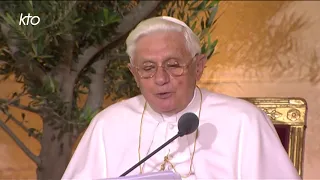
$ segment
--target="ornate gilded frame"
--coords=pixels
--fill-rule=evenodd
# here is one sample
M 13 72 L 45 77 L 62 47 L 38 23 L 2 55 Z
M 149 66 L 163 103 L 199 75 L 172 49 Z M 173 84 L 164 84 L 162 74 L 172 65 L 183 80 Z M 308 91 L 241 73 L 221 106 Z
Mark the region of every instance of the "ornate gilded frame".
M 294 165 L 298 171 L 299 174 L 302 178 L 303 174 L 303 157 L 304 149 L 305 135 L 307 112 L 307 104 L 305 100 L 301 98 L 263 98 L 257 97 L 259 98 L 240 98 L 250 102 L 254 104 L 258 107 L 262 109 L 268 115 L 272 121 L 274 125 L 288 125 L 290 128 L 288 154 Z

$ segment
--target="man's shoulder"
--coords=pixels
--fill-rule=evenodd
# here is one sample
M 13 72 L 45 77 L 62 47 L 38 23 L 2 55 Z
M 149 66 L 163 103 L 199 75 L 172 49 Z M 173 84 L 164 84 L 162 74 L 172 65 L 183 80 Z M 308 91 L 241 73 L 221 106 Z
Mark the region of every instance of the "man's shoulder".
M 205 104 L 210 107 L 214 108 L 218 108 L 222 110 L 223 111 L 227 111 L 229 115 L 243 114 L 252 115 L 256 114 L 260 114 L 262 111 L 258 107 L 251 103 L 243 99 L 236 97 L 230 96 L 225 94 L 217 93 L 204 89 L 203 88 Z
M 124 120 L 131 116 L 132 114 L 139 113 L 142 109 L 144 101 L 145 101 L 142 95 L 137 95 L 137 96 L 123 100 L 120 101 L 110 105 L 101 111 L 97 114 L 97 118 L 100 120 L 110 119 L 111 121 L 115 121 Z
M 136 107 L 138 110 L 137 106 L 142 106 L 145 100 L 144 99 L 142 95 L 138 95 L 127 99 L 122 100 L 110 105 L 103 110 L 103 111 L 110 112 L 116 111 L 129 109 L 134 110 Z
M 254 127 L 261 126 L 258 124 L 264 124 L 265 122 L 270 123 L 270 120 L 264 112 L 259 108 L 255 105 L 250 102 L 240 98 L 212 92 L 204 90 L 204 94 L 205 114 L 209 117 L 210 121 L 219 122 L 225 124 L 231 125 L 234 127 L 238 127 L 248 125 L 252 128 Z M 214 116 L 216 118 L 210 118 Z

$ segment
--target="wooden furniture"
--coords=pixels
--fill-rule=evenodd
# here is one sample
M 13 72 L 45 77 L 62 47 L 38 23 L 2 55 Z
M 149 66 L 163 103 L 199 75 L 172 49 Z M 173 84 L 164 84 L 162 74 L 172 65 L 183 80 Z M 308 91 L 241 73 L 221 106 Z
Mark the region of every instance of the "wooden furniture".
M 278 133 L 280 139 L 289 156 L 293 162 L 294 165 L 297 169 L 300 176 L 302 177 L 303 173 L 303 159 L 304 147 L 305 135 L 307 112 L 307 104 L 305 100 L 301 98 L 240 98 L 250 102 L 254 104 L 265 112 L 266 112 L 272 121 Z

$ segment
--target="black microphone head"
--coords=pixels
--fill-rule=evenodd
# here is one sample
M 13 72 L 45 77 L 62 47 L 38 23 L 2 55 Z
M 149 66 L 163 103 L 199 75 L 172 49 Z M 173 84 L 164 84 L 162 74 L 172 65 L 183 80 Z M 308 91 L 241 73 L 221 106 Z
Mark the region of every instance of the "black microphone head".
M 178 128 L 179 132 L 177 133 L 181 136 L 179 137 L 193 133 L 198 127 L 199 125 L 199 118 L 193 113 L 184 113 L 180 118 L 178 122 Z

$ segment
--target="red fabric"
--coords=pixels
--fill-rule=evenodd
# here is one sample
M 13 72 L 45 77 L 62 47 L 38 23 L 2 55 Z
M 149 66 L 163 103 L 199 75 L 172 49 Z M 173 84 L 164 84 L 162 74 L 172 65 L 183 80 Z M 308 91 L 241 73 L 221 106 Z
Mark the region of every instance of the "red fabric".
M 289 144 L 290 134 L 290 126 L 288 125 L 275 125 L 276 131 L 277 131 L 279 136 L 282 143 L 282 144 L 288 153 Z

